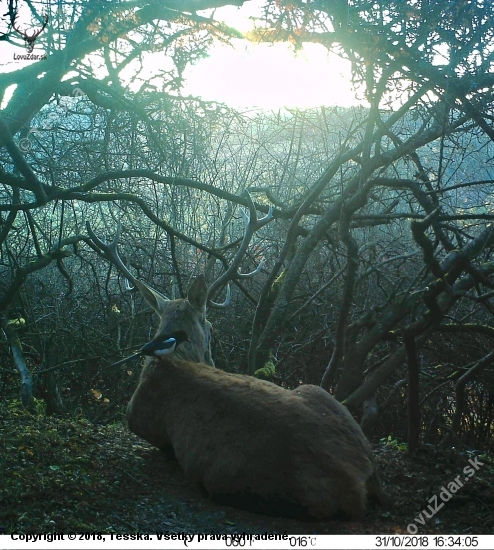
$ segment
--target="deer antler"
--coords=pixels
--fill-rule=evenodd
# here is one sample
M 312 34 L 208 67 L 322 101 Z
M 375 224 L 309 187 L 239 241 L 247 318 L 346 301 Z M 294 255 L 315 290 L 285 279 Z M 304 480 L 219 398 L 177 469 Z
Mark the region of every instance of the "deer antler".
M 213 296 L 216 291 L 227 284 L 226 297 L 224 303 L 217 303 L 208 298 L 207 302 L 210 307 L 219 308 L 224 308 L 228 306 L 231 298 L 231 291 L 228 282 L 237 278 L 250 278 L 259 272 L 265 263 L 263 258 L 256 269 L 249 273 L 239 273 L 239 266 L 248 248 L 254 233 L 273 219 L 273 206 L 269 207 L 268 213 L 258 220 L 256 208 L 248 191 L 243 191 L 249 210 L 249 215 L 241 208 L 241 212 L 245 226 L 245 233 L 239 248 L 233 260 L 227 270 L 209 287 L 208 296 Z M 87 221 L 86 226 L 93 244 L 90 243 L 96 251 L 103 252 L 104 256 L 126 277 L 126 288 L 130 290 L 129 280 L 141 293 L 149 298 L 148 302 L 154 302 L 150 294 L 166 301 L 169 299 L 153 289 L 132 275 L 119 256 L 117 248 L 121 230 L 121 226 L 119 222 L 116 234 L 112 242 L 108 244 L 98 238 Z M 226 226 L 231 216 L 230 209 L 222 225 L 222 236 L 226 230 Z
M 12 26 L 15 31 L 22 36 L 27 45 L 27 52 L 30 53 L 34 50 L 34 43 L 38 37 L 44 30 L 48 24 L 49 18 L 48 14 L 45 14 L 43 18 L 44 20 L 43 26 L 38 30 L 33 30 L 32 34 L 28 34 L 28 31 L 23 31 L 16 27 L 16 23 L 17 13 L 11 21 Z
M 116 234 L 112 242 L 108 244 L 98 238 L 92 229 L 88 220 L 86 223 L 86 227 L 92 241 L 100 251 L 102 251 L 107 259 L 126 277 L 127 281 L 129 281 L 141 291 L 142 294 L 151 288 L 135 278 L 125 265 L 118 254 L 118 249 L 117 249 L 121 231 L 121 223 L 118 224 Z M 169 299 L 152 288 L 151 290 L 165 300 Z M 129 290 L 131 289 L 130 285 L 126 281 L 126 289 Z
M 210 287 L 207 294 L 211 296 L 229 281 L 238 278 L 248 278 L 253 276 L 258 273 L 264 264 L 264 257 L 261 261 L 257 268 L 250 273 L 244 274 L 238 272 L 240 264 L 247 250 L 254 233 L 268 223 L 273 219 L 273 207 L 270 206 L 267 214 L 259 220 L 256 209 L 249 192 L 246 189 L 243 194 L 247 202 L 249 210 L 249 215 L 242 208 L 241 211 L 245 226 L 245 233 L 241 244 L 234 258 L 226 272 L 217 279 Z M 225 307 L 226 299 L 224 304 L 217 304 L 208 299 L 208 305 L 215 307 Z M 229 302 L 230 288 L 228 284 L 227 289 L 227 298 Z
M 227 233 L 227 230 L 233 215 L 233 206 L 232 202 L 228 201 L 227 204 L 227 210 L 223 219 L 221 223 L 221 230 L 219 238 L 215 245 L 216 248 L 221 248 L 225 245 Z M 215 264 L 217 260 L 212 254 L 207 261 L 204 274 L 208 283 L 212 277 L 212 272 Z
M 233 214 L 233 206 L 230 200 L 227 204 L 227 211 L 222 222 L 221 226 L 221 230 L 220 237 L 218 241 L 217 246 L 221 247 L 224 246 L 226 239 L 226 232 Z M 231 291 L 228 283 L 225 299 L 223 303 L 217 303 L 209 299 L 209 305 L 214 308 L 219 309 L 225 308 L 229 305 L 231 298 Z M 208 260 L 206 264 L 205 271 L 205 275 L 207 281 L 210 278 L 216 259 L 213 255 Z

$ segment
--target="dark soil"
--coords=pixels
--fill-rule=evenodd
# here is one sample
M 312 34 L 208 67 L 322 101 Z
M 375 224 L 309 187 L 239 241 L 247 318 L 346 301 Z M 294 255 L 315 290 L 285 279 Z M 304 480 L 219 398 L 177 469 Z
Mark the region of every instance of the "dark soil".
M 94 426 L 83 419 L 69 419 L 30 415 L 13 406 L 0 409 L 0 526 L 5 527 L 7 533 L 14 531 L 26 533 L 54 532 L 179 533 L 230 533 L 351 534 L 407 533 L 408 524 L 417 524 L 419 534 L 428 533 L 491 534 L 494 523 L 494 461 L 481 453 L 453 450 L 438 450 L 430 446 L 410 457 L 396 441 L 389 440 L 375 449 L 380 472 L 393 503 L 387 508 L 370 509 L 363 521 L 330 521 L 311 523 L 258 515 L 216 504 L 205 498 L 198 488 L 186 480 L 177 463 L 166 459 L 163 454 L 132 434 L 120 423 L 110 426 Z M 424 526 L 414 519 L 430 505 L 429 501 L 459 475 L 463 485 L 430 520 L 423 514 Z M 477 457 L 477 468 L 467 482 L 464 468 Z

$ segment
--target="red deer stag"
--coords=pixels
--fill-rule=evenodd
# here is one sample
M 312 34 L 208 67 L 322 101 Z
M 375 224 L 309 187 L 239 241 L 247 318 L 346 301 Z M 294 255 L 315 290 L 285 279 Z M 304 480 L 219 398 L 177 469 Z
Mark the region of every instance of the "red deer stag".
M 126 417 L 131 431 L 161 450 L 171 450 L 188 477 L 197 482 L 217 501 L 271 515 L 283 515 L 302 519 L 327 518 L 340 511 L 356 518 L 364 513 L 368 497 L 383 497 L 370 446 L 359 426 L 347 409 L 324 390 L 315 385 L 303 385 L 291 391 L 282 388 L 272 383 L 244 375 L 226 373 L 204 363 L 211 362 L 208 346 L 211 326 L 205 317 L 208 294 L 204 276 L 196 277 L 189 290 L 187 299 L 169 300 L 132 276 L 117 255 L 117 237 L 111 245 L 106 245 L 88 228 L 94 242 L 138 288 L 147 301 L 159 315 L 160 323 L 156 336 L 184 330 L 188 337 L 170 356 L 146 358 L 138 386 L 128 404 Z M 250 220 L 246 225 L 246 233 L 252 233 L 272 216 L 258 220 L 251 208 Z M 238 272 L 238 261 L 232 268 Z

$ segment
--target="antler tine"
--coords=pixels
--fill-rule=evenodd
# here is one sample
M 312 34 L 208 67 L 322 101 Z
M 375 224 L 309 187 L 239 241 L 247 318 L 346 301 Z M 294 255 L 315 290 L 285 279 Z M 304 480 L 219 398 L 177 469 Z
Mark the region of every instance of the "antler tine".
M 259 225 L 260 223 L 262 227 L 274 218 L 274 210 L 272 205 L 270 205 L 268 211 L 268 212 L 264 217 L 259 220 L 258 221 Z
M 233 214 L 233 205 L 229 200 L 227 206 L 227 211 L 222 221 L 221 228 L 220 238 L 218 243 L 220 247 L 225 244 L 226 236 L 226 232 L 232 216 Z M 229 304 L 231 299 L 231 292 L 230 285 L 227 283 L 226 297 L 223 303 L 217 303 L 211 300 L 208 301 L 209 306 L 218 309 L 222 309 L 226 308 Z M 206 264 L 205 273 L 207 279 L 210 273 L 211 273 L 216 260 L 212 255 Z
M 231 201 L 228 201 L 227 206 L 227 211 L 221 223 L 221 228 L 220 237 L 216 245 L 218 247 L 223 247 L 225 243 L 226 239 L 226 235 L 227 229 L 233 214 L 233 205 Z M 206 278 L 206 282 L 210 280 L 213 268 L 216 262 L 216 258 L 211 255 L 206 264 L 205 271 L 204 273 Z
M 211 296 L 219 289 L 230 280 L 237 278 L 237 277 L 244 278 L 250 277 L 259 272 L 263 265 L 262 260 L 258 267 L 252 273 L 244 274 L 239 273 L 238 269 L 251 241 L 252 237 L 256 231 L 268 223 L 273 217 L 273 209 L 271 205 L 268 214 L 259 220 L 257 216 L 256 208 L 249 192 L 246 189 L 243 194 L 245 197 L 249 210 L 249 215 L 241 208 L 241 212 L 245 227 L 245 233 L 241 244 L 235 256 L 226 272 L 217 279 L 211 286 L 208 292 Z M 209 304 L 213 307 L 227 307 L 223 304 L 217 304 L 209 300 Z M 229 298 L 230 290 L 228 286 L 227 293 L 227 299 Z
M 265 258 L 263 257 L 259 263 L 256 269 L 251 272 L 245 274 L 238 271 L 237 272 L 237 276 L 244 279 L 251 278 L 261 271 L 261 270 L 265 263 Z
M 242 213 L 243 213 L 244 221 L 247 219 L 249 223 L 254 223 L 254 225 L 257 221 L 257 212 L 254 203 L 250 194 L 248 190 L 246 188 L 242 194 L 247 201 L 247 205 L 249 209 L 249 217 L 247 217 L 247 215 L 243 209 L 241 209 Z
M 244 209 L 240 209 L 246 228 L 251 227 L 254 233 L 255 232 L 269 222 L 274 216 L 273 212 L 273 208 L 270 204 L 268 212 L 263 218 L 259 219 L 258 220 L 256 207 L 248 190 L 245 190 L 243 194 L 248 204 L 249 212 L 248 216 Z
M 92 229 L 89 221 L 86 221 L 86 228 L 93 242 L 98 248 L 102 250 L 105 256 L 126 278 L 129 281 L 135 286 L 140 287 L 142 283 L 135 278 L 122 261 L 118 253 L 118 243 L 122 227 L 120 221 L 118 224 L 115 236 L 112 242 L 108 244 L 103 241 L 98 237 L 96 235 Z M 128 290 L 133 289 L 127 284 L 125 285 Z
M 231 289 L 229 284 L 227 284 L 226 295 L 225 301 L 222 303 L 218 303 L 211 300 L 208 300 L 208 305 L 213 308 L 218 309 L 222 309 L 226 308 L 230 304 L 231 298 Z

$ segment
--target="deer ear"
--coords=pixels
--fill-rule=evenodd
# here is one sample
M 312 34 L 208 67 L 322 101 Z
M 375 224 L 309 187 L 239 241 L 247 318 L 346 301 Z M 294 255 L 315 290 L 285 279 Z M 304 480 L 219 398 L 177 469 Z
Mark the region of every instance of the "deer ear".
M 141 294 L 149 305 L 153 308 L 158 315 L 161 315 L 168 301 L 165 297 L 145 284 L 138 280 L 135 280 L 134 283 L 138 288 Z
M 207 297 L 208 293 L 204 275 L 202 273 L 194 280 L 189 289 L 188 294 L 188 301 L 196 310 L 200 311 L 204 311 L 206 306 Z

